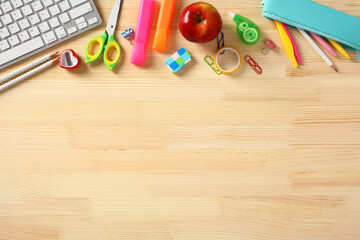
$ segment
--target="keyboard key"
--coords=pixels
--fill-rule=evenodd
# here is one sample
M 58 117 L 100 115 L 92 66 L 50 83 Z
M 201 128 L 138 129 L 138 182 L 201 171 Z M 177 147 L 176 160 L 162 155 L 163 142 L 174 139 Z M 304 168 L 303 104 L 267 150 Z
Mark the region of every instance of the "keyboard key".
M 25 18 L 26 19 L 23 19 L 19 21 L 19 26 L 20 24 L 21 29 L 23 29 L 23 30 L 29 27 L 30 27 L 30 25 L 29 21 Z
M 72 27 L 68 29 L 67 30 L 68 34 L 71 34 L 77 31 L 77 28 L 76 27 Z
M 0 20 L 0 28 L 3 26 Z
M 32 38 L 33 37 L 38 36 L 40 33 L 37 27 L 35 26 L 33 26 L 33 27 L 29 29 L 29 32 Z
M 50 31 L 42 35 L 44 40 L 46 44 L 49 44 L 57 40 L 57 39 L 53 31 Z
M 24 3 L 27 4 L 33 1 L 34 0 L 24 0 Z
M 63 1 L 59 3 L 59 5 L 60 7 L 63 12 L 71 8 L 70 7 L 70 6 L 68 2 L 67 1 Z
M 95 17 L 92 18 L 88 20 L 88 21 L 90 25 L 94 24 L 98 22 L 98 19 Z
M 53 1 L 51 0 L 44 0 L 42 1 L 45 7 L 51 6 L 53 3 Z
M 1 19 L 4 25 L 7 25 L 13 22 L 10 16 L 10 14 L 6 14 L 2 16 L 1 15 Z
M 86 3 L 73 9 L 69 11 L 70 17 L 73 19 L 77 18 L 87 13 L 92 11 L 92 8 L 90 3 Z
M 36 13 L 32 15 L 29 17 L 29 19 L 31 24 L 34 25 L 40 22 L 40 20 L 37 14 Z
M 12 3 L 15 9 L 19 8 L 19 7 L 23 6 L 23 4 L 21 0 L 11 0 Z
M 24 42 L 28 40 L 29 38 L 30 40 L 30 37 L 28 33 L 26 32 L 28 31 L 24 31 L 18 34 L 18 35 L 21 41 Z
M 65 30 L 63 26 L 60 27 L 56 29 L 55 28 L 56 35 L 59 37 L 57 38 L 62 38 L 66 36 L 67 35 Z
M 20 29 L 17 23 L 16 22 L 14 23 L 9 25 L 9 27 L 8 27 L 10 32 L 11 32 L 12 35 L 20 31 Z
M 0 64 L 1 65 L 2 65 L 33 51 L 39 48 L 44 46 L 44 44 L 40 37 L 37 37 L 23 43 L 6 51 L 1 53 Z
M 66 12 L 64 13 L 60 15 L 59 14 L 59 18 L 61 22 L 62 24 L 63 22 L 63 24 L 69 21 L 70 21 L 70 19 L 67 13 Z
M 0 41 L 0 50 L 3 51 L 4 51 L 10 47 L 10 46 L 5 38 L 4 40 Z
M 10 3 L 11 2 L 5 1 L 7 2 L 1 3 L 1 7 L 4 12 L 5 13 L 9 12 L 14 9 L 12 7 Z
M 77 19 L 76 18 L 75 22 L 77 25 L 83 22 L 85 22 L 85 18 L 83 17 L 81 17 Z
M 39 15 L 40 17 L 43 21 L 49 19 L 50 17 L 50 15 L 47 9 L 45 9 L 41 11 L 40 10 Z
M 8 39 L 11 46 L 13 47 L 19 44 L 20 42 L 17 36 L 15 35 L 8 38 Z
M 71 5 L 74 7 L 78 5 L 87 1 L 88 0 L 70 0 Z
M 23 12 L 25 16 L 27 16 L 33 13 L 32 9 L 31 9 L 30 5 L 25 5 L 22 9 Z
M 5 27 L 1 29 L 0 30 L 0 37 L 3 39 L 9 36 L 10 34 L 7 28 Z
M 14 10 L 16 11 L 11 12 L 11 15 L 15 21 L 21 19 L 23 16 L 19 9 Z
M 77 25 L 79 29 L 83 29 L 83 28 L 87 27 L 87 23 L 85 22 L 83 22 Z
M 53 17 L 54 16 L 55 16 L 60 13 L 60 10 L 58 6 L 56 5 L 52 6 L 49 8 L 49 10 Z
M 39 11 L 39 10 L 43 9 L 43 7 L 40 1 L 38 0 L 32 3 L 31 4 L 35 12 Z
M 55 17 L 49 20 L 49 22 L 51 27 L 54 28 L 60 25 L 59 21 L 58 21 L 57 17 Z
M 40 29 L 41 32 L 43 33 L 49 30 L 50 30 L 50 28 L 47 22 L 43 22 L 38 25 Z

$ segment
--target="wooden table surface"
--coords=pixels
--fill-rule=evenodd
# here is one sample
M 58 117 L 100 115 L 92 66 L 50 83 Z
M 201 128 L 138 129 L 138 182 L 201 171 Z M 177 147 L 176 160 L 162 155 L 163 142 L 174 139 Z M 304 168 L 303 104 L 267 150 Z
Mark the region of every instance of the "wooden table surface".
M 168 53 L 162 54 L 149 50 L 146 67 L 137 67 L 130 64 L 131 44 L 121 37 L 121 30 L 136 26 L 139 0 L 125 0 L 116 33 L 123 50 L 123 57 L 115 72 L 109 72 L 101 61 L 90 65 L 82 63 L 79 69 L 70 72 L 55 66 L 0 95 L 0 240 L 102 240 L 119 239 L 194 240 L 313 239 L 322 240 L 339 239 L 354 240 L 360 238 L 360 65 L 354 62 L 355 53 L 351 53 L 352 62 L 341 56 L 334 61 L 341 73 L 336 73 L 329 68 L 297 31 L 293 31 L 303 57 L 304 65 L 298 69 L 293 67 L 285 52 L 274 23 L 261 16 L 262 7 L 259 1 L 208 0 L 222 13 L 226 45 L 236 47 L 244 57 L 248 53 L 263 67 L 263 74 L 259 77 L 244 61 L 238 73 L 218 76 L 202 61 L 206 54 L 213 55 L 217 47 L 216 42 L 200 45 L 186 42 L 179 33 L 177 24 L 181 10 L 193 1 L 178 1 Z M 261 43 L 251 47 L 242 44 L 234 31 L 234 25 L 227 13 L 229 10 L 245 15 L 256 22 L 262 30 Z M 194 58 L 179 74 L 174 75 L 164 66 L 164 61 L 181 46 L 187 48 Z M 103 23 L 100 27 L 46 51 L 48 53 L 72 47 L 84 61 L 84 47 L 89 38 L 101 33 L 107 24 Z M 360 17 L 360 2 L 356 0 L 323 0 L 319 2 Z M 94 0 L 105 23 L 115 0 Z M 279 45 L 279 49 L 264 56 L 259 52 L 268 37 Z M 157 5 L 153 25 L 154 30 L 159 9 Z M 12 71 L 16 67 L 8 67 L 1 75 Z M 24 65 L 35 57 L 18 65 Z

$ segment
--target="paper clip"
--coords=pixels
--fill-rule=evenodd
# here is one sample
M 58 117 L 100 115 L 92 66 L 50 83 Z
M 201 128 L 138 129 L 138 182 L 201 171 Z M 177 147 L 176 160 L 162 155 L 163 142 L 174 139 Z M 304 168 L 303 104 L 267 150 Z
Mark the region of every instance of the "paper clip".
M 218 50 L 224 47 L 225 45 L 224 35 L 222 31 L 221 31 L 219 35 L 217 37 Z M 219 53 L 219 54 L 223 55 L 225 52 L 225 50 Z M 219 40 L 219 38 L 220 34 L 221 36 Z
M 131 44 L 133 44 L 134 38 L 133 39 L 134 34 L 134 30 L 131 28 L 128 29 L 123 32 L 122 31 L 122 35 L 123 37 L 131 42 Z
M 207 54 L 204 58 L 204 60 L 217 75 L 221 75 L 222 73 L 222 72 L 218 70 L 215 66 L 214 60 L 208 55 Z
M 270 50 L 275 50 L 277 46 L 276 45 L 272 40 L 268 39 L 269 40 L 266 40 L 265 44 L 266 44 L 265 46 L 261 51 L 262 54 L 267 55 Z
M 262 75 L 262 68 L 256 63 L 257 62 L 250 57 L 252 56 L 246 55 L 245 57 L 245 61 L 251 66 L 256 73 L 260 75 L 261 73 Z
M 360 62 L 360 52 L 357 52 L 356 62 Z

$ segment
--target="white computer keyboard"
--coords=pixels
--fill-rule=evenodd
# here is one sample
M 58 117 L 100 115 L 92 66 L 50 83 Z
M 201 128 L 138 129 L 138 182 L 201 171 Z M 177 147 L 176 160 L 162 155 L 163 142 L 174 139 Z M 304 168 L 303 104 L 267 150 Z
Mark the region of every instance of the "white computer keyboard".
M 8 66 L 66 40 L 101 24 L 102 21 L 96 8 L 92 0 L 0 0 L 0 70 Z

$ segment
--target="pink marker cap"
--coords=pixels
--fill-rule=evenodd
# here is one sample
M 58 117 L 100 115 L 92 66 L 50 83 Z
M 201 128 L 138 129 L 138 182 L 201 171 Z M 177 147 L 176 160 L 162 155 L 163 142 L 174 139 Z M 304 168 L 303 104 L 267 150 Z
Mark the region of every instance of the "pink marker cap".
M 148 42 L 154 8 L 154 0 L 141 0 L 138 18 L 133 48 L 132 52 L 131 63 L 136 65 L 141 66 L 145 64 L 147 46 Z

